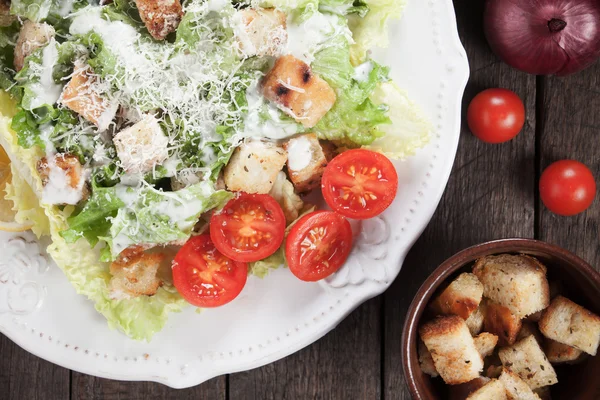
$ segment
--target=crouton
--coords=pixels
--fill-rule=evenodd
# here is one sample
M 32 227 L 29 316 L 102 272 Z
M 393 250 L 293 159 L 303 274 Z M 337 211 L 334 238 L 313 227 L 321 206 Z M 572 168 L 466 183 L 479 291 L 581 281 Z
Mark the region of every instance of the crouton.
M 480 333 L 483 327 L 484 320 L 486 311 L 486 306 L 487 302 L 484 300 L 482 300 L 476 310 L 470 314 L 470 316 L 466 319 L 466 323 L 470 331 L 472 336 L 475 336 Z
M 279 172 L 283 167 L 287 159 L 286 153 L 283 148 L 272 142 L 254 140 L 243 143 L 235 150 L 229 162 L 224 170 L 224 180 L 229 191 L 241 191 L 249 193 L 256 193 L 265 194 L 270 192 Z
M 543 310 L 532 314 L 526 317 L 526 320 L 530 321 L 537 322 L 539 321 L 543 312 Z
M 287 155 L 287 166 L 289 177 L 298 193 L 306 193 L 320 186 L 323 173 L 327 164 L 327 160 L 316 134 L 310 133 L 289 139 L 284 145 Z
M 507 397 L 510 400 L 541 400 L 524 381 L 516 374 L 507 368 L 503 368 L 501 375 L 498 379 L 504 386 L 506 391 Z
M 490 381 L 490 379 L 485 377 L 478 377 L 465 383 L 450 386 L 448 391 L 449 393 L 448 400 L 465 400 L 469 395 L 482 387 Z
M 59 154 L 52 156 L 44 157 L 37 162 L 37 170 L 43 185 L 42 199 L 45 204 L 69 204 L 74 205 L 85 199 L 89 196 L 89 191 L 85 182 L 86 178 L 84 170 L 77 156 L 70 154 Z
M 514 315 L 520 319 L 548 307 L 549 301 L 549 286 L 546 277 L 546 267 L 530 256 L 504 254 L 496 256 L 489 256 L 479 259 L 473 268 L 473 272 L 484 285 L 484 296 L 489 298 L 495 302 L 508 308 Z
M 503 367 L 500 365 L 493 364 L 488 366 L 485 370 L 485 371 L 484 375 L 489 378 L 497 378 L 501 375 Z
M 7 27 L 11 25 L 16 21 L 17 21 L 17 16 L 15 15 L 10 14 L 10 0 L 0 0 L 0 27 Z
M 64 88 L 62 92 L 59 100 L 61 104 L 75 112 L 97 126 L 100 131 L 106 130 L 114 118 L 118 107 L 118 103 L 112 103 L 106 98 L 104 85 L 100 81 L 98 77 L 94 75 L 90 67 L 78 61 L 75 63 L 73 75 L 68 83 Z
M 545 387 L 538 388 L 532 391 L 542 400 L 551 400 L 551 391 L 549 386 L 545 386 L 547 387 Z
M 554 369 L 546 357 L 537 341 L 532 335 L 510 346 L 501 348 L 498 353 L 504 367 L 510 368 L 514 372 L 533 389 L 544 386 L 552 385 L 558 382 Z
M 474 338 L 474 342 L 475 346 L 480 354 L 482 358 L 486 358 L 488 356 L 492 354 L 498 342 L 498 336 L 487 332 L 484 332 L 475 337 Z
M 520 319 L 511 313 L 511 312 L 507 307 L 491 302 L 487 302 L 485 311 L 484 326 L 484 331 L 489 332 L 498 336 L 499 340 L 498 342 L 500 346 L 512 345 L 516 340 L 518 333 L 521 329 L 522 323 Z
M 544 312 L 539 322 L 539 328 L 543 335 L 558 342 L 569 345 L 585 352 L 591 355 L 596 355 L 600 339 L 600 317 L 593 313 L 562 296 L 557 296 L 550 305 Z
M 290 55 L 279 57 L 273 67 L 263 79 L 263 94 L 265 98 L 273 102 L 283 111 L 307 128 L 313 128 L 319 121 L 333 106 L 336 100 L 336 94 L 329 84 L 313 73 L 309 65 Z
M 285 172 L 280 171 L 277 176 L 274 184 L 269 194 L 272 197 L 280 204 L 285 216 L 288 225 L 295 221 L 299 216 L 305 205 L 301 198 L 295 193 L 293 184 L 288 180 Z
M 163 253 L 154 253 L 150 254 L 142 253 L 138 253 L 127 257 L 120 257 L 110 265 L 110 272 L 112 276 L 110 283 L 110 287 L 111 297 L 115 299 L 138 297 L 143 295 L 148 296 L 154 295 L 163 283 L 157 275 L 161 263 L 165 257 Z
M 184 14 L 180 0 L 134 0 L 141 18 L 152 37 L 157 40 L 164 40 L 168 34 L 175 32 Z
M 483 386 L 474 392 L 469 395 L 466 400 L 503 400 L 507 399 L 506 390 L 503 383 L 502 383 L 496 379 L 492 379 L 487 383 Z
M 430 306 L 435 313 L 445 315 L 457 315 L 466 320 L 475 311 L 481 302 L 483 291 L 483 286 L 475 275 L 468 273 L 463 273 L 450 283 L 448 287 L 433 300 Z
M 165 161 L 168 157 L 168 149 L 169 141 L 159 124 L 157 119 L 151 115 L 144 115 L 142 119 L 134 125 L 119 132 L 114 136 L 113 141 L 122 166 L 128 173 L 146 173 L 152 171 L 155 166 Z
M 544 342 L 544 338 L 537 327 L 537 324 L 531 321 L 523 321 L 522 326 L 517 335 L 516 339 L 517 341 L 525 338 L 529 336 L 533 335 L 541 346 Z
M 418 340 L 418 348 L 419 364 L 423 372 L 432 377 L 436 377 L 439 376 L 434 364 L 431 354 L 425 345 L 422 340 Z
M 545 353 L 548 359 L 552 364 L 571 363 L 576 362 L 582 355 L 584 353 L 580 350 L 565 344 L 560 343 L 551 339 L 547 339 L 545 345 Z
M 234 29 L 234 33 L 240 53 L 245 57 L 260 56 L 279 56 L 285 48 L 287 41 L 286 20 L 286 16 L 283 12 L 273 9 L 254 9 L 248 8 L 237 11 L 232 18 L 232 22 Z
M 55 35 L 55 30 L 51 25 L 44 23 L 39 23 L 28 20 L 26 20 L 20 30 L 14 50 L 14 65 L 16 70 L 19 71 L 24 67 L 24 59 L 38 49 L 46 45 Z
M 419 330 L 420 336 L 427 348 L 430 352 L 434 361 L 435 368 L 446 383 L 451 385 L 463 383 L 470 381 L 478 377 L 483 368 L 483 360 L 477 350 L 465 322 L 461 317 L 455 316 L 441 316 L 423 325 Z

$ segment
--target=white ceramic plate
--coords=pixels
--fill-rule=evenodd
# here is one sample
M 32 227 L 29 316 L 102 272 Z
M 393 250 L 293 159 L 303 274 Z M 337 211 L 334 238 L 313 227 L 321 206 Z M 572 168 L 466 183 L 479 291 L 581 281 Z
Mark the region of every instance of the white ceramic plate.
M 0 331 L 29 352 L 59 365 L 85 373 L 113 379 L 157 381 L 176 388 L 193 386 L 218 375 L 255 368 L 284 357 L 312 343 L 329 331 L 362 302 L 383 292 L 398 274 L 406 254 L 431 218 L 448 180 L 459 139 L 461 99 L 468 76 L 468 61 L 459 39 L 451 0 L 410 0 L 403 19 L 391 27 L 389 50 L 376 52 L 375 58 L 392 67 L 392 77 L 424 109 L 437 128 L 431 143 L 414 157 L 397 165 L 400 182 L 399 194 L 394 203 L 382 216 L 362 223 L 362 229 L 347 264 L 328 281 L 310 284 L 299 281 L 286 269 L 276 270 L 263 280 L 251 276 L 240 298 L 222 308 L 196 313 L 192 306 L 179 314 L 172 314 L 165 328 L 149 343 L 135 342 L 117 331 L 111 331 L 102 316 L 95 311 L 92 303 L 77 294 L 57 267 L 44 253 L 45 243 L 35 243 L 31 234 L 0 234 Z

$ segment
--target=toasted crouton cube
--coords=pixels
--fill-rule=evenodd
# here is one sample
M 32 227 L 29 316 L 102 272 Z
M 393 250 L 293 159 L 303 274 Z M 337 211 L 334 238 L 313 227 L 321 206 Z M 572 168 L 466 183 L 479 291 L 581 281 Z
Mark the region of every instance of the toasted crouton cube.
M 540 345 L 544 344 L 544 339 L 537 326 L 534 322 L 526 320 L 522 322 L 522 326 L 517 335 L 516 340 L 520 340 L 532 335 L 533 335 Z
M 306 193 L 320 186 L 323 173 L 327 164 L 327 160 L 316 134 L 310 133 L 289 139 L 284 145 L 287 155 L 287 167 L 289 176 L 295 188 L 298 193 Z
M 483 327 L 484 320 L 486 312 L 486 306 L 487 302 L 484 300 L 480 302 L 480 303 L 476 310 L 470 314 L 470 316 L 466 319 L 466 323 L 470 330 L 472 337 L 480 333 Z
M 48 43 L 55 35 L 55 30 L 51 25 L 44 23 L 38 23 L 30 20 L 26 20 L 20 30 L 14 50 L 14 65 L 16 70 L 19 71 L 24 67 L 24 59 L 35 51 Z
M 477 351 L 472 338 L 464 320 L 460 317 L 456 316 L 441 316 L 423 325 L 419 330 L 420 336 L 433 358 L 435 367 L 445 383 L 453 385 L 468 382 L 478 377 L 483 368 L 483 359 Z
M 600 339 L 600 317 L 593 313 L 562 296 L 557 296 L 550 305 L 544 312 L 539 322 L 539 328 L 543 335 L 558 342 L 569 345 L 585 352 L 591 355 L 596 355 Z
M 544 386 L 552 385 L 558 382 L 554 369 L 546 357 L 537 341 L 532 335 L 510 346 L 499 349 L 499 356 L 504 366 L 510 369 L 514 372 L 533 389 Z
M 254 140 L 243 143 L 235 150 L 229 162 L 224 170 L 224 180 L 229 191 L 240 191 L 250 193 L 255 193 L 266 194 L 271 190 L 279 172 L 283 167 L 287 159 L 286 153 L 283 148 L 272 142 Z
M 479 259 L 473 268 L 473 272 L 484 285 L 484 296 L 499 304 L 509 308 L 512 313 L 520 319 L 548 307 L 549 301 L 549 286 L 546 277 L 546 267 L 530 256 L 504 254 L 496 256 L 489 256 Z
M 336 100 L 336 94 L 329 84 L 313 73 L 309 65 L 290 55 L 279 57 L 273 67 L 265 77 L 263 83 L 263 94 L 265 98 L 275 103 L 279 108 L 305 127 L 310 128 L 314 127 L 319 121 L 333 106 Z
M 160 164 L 168 158 L 168 147 L 169 141 L 159 124 L 157 119 L 151 115 L 144 115 L 142 119 L 134 125 L 119 132 L 114 136 L 113 141 L 122 166 L 128 173 L 146 173 L 152 171 L 155 166 Z
M 290 224 L 298 218 L 302 211 L 305 205 L 301 198 L 295 193 L 293 185 L 287 178 L 285 172 L 280 171 L 277 175 L 273 186 L 269 194 L 272 197 L 280 204 L 285 216 L 287 224 Z
M 168 34 L 175 32 L 184 14 L 180 0 L 134 0 L 138 9 L 141 18 L 152 37 L 157 40 L 164 40 Z
M 142 253 L 138 253 L 127 257 L 120 257 L 110 265 L 110 272 L 112 276 L 110 283 L 110 290 L 112 298 L 116 299 L 137 297 L 142 295 L 149 296 L 156 294 L 157 290 L 163 284 L 161 280 L 157 275 L 161 263 L 166 256 L 161 253 L 154 253 L 150 254 Z
M 65 106 L 83 117 L 97 126 L 100 131 L 106 130 L 114 118 L 118 107 L 118 103 L 111 103 L 106 97 L 102 85 L 97 76 L 92 73 L 90 67 L 80 62 L 76 62 L 74 68 L 74 72 L 69 82 L 64 88 L 59 101 Z
M 482 357 L 482 358 L 486 358 L 488 356 L 492 354 L 498 342 L 498 336 L 487 332 L 484 332 L 475 337 L 474 338 L 474 342 L 475 346 Z
M 580 350 L 565 344 L 560 343 L 551 339 L 547 339 L 545 347 L 545 353 L 549 361 L 554 364 L 569 363 L 576 362 L 580 357 L 584 353 Z
M 483 293 L 483 286 L 475 275 L 468 273 L 462 273 L 438 296 L 431 302 L 431 308 L 435 313 L 445 315 L 457 315 L 466 320 L 477 308 L 481 301 Z
M 485 373 L 484 375 L 489 378 L 497 378 L 501 375 L 503 367 L 501 365 L 491 364 L 485 369 Z
M 450 386 L 448 391 L 449 395 L 448 400 L 465 400 L 469 395 L 482 387 L 490 381 L 490 379 L 485 377 L 480 376 L 468 382 L 456 385 Z
M 502 382 L 506 390 L 507 398 L 510 400 L 541 400 L 532 390 L 517 374 L 504 367 L 502 373 L 498 379 L 501 383 Z
M 521 329 L 522 323 L 520 319 L 511 313 L 511 312 L 507 307 L 491 302 L 487 302 L 486 308 L 486 312 L 484 320 L 484 331 L 492 333 L 498 336 L 499 340 L 498 342 L 500 346 L 512 345 L 516 340 L 518 333 Z
M 274 9 L 256 9 L 248 8 L 237 11 L 232 18 L 235 36 L 240 52 L 246 57 L 259 56 L 279 56 L 285 47 L 287 42 L 286 19 L 285 13 Z
M 70 154 L 58 154 L 53 156 L 45 157 L 38 161 L 37 166 L 37 170 L 43 185 L 42 201 L 46 204 L 67 204 L 74 205 L 85 199 L 90 195 L 85 181 L 86 179 L 84 169 L 77 156 Z
M 436 377 L 439 376 L 434 364 L 431 354 L 425 345 L 422 340 L 418 340 L 418 348 L 419 364 L 423 372 L 432 377 Z
M 507 399 L 506 390 L 503 383 L 502 383 L 496 379 L 492 379 L 487 383 L 483 386 L 474 392 L 469 395 L 466 400 L 503 400 Z

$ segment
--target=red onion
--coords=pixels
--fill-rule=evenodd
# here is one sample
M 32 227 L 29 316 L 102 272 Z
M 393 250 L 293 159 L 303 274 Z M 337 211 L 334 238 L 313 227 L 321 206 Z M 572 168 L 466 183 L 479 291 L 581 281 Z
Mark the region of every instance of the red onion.
M 484 28 L 487 39 L 493 51 L 506 63 L 516 68 L 532 74 L 546 75 L 550 74 L 565 75 L 577 72 L 591 65 L 600 55 L 600 0 L 487 0 L 484 16 Z

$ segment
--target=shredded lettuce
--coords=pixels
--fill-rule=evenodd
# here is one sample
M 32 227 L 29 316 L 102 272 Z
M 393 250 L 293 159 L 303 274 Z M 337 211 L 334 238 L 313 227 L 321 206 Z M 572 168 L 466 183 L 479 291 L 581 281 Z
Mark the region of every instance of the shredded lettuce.
M 350 29 L 352 30 L 355 43 L 351 47 L 351 58 L 354 65 L 358 65 L 366 60 L 366 55 L 368 50 L 375 46 L 386 48 L 389 42 L 388 33 L 388 21 L 391 19 L 399 19 L 406 5 L 406 0 L 364 0 L 369 10 L 364 17 L 354 14 L 348 16 Z
M 389 106 L 389 113 L 392 124 L 388 125 L 383 125 L 381 128 L 385 135 L 376 139 L 364 148 L 384 153 L 390 158 L 397 159 L 402 159 L 408 156 L 414 155 L 416 150 L 425 146 L 429 141 L 433 127 L 422 111 L 416 104 L 411 101 L 406 92 L 400 89 L 397 85 L 392 82 L 379 84 L 371 96 L 371 100 L 376 104 Z

